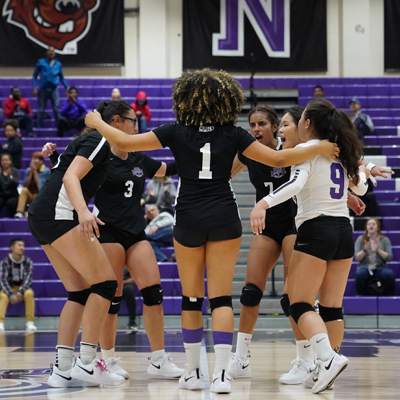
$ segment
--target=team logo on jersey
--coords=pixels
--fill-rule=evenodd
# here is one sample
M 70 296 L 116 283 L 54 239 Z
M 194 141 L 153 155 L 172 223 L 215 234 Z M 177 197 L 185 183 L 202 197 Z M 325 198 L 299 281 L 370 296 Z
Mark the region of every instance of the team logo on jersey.
M 214 130 L 214 126 L 200 126 L 199 128 L 199 132 L 210 132 Z
M 52 46 L 58 54 L 77 54 L 77 43 L 86 36 L 91 27 L 92 21 L 92 13 L 99 8 L 101 0 L 44 0 L 36 1 L 6 0 L 3 9 L 2 16 L 8 16 L 7 22 L 17 26 L 25 31 L 26 36 L 32 41 L 45 48 Z
M 135 176 L 139 177 L 139 178 L 143 176 L 143 170 L 141 168 L 137 167 L 136 167 L 132 170 L 132 174 Z
M 276 179 L 283 177 L 286 173 L 286 169 L 284 168 L 278 168 L 274 167 L 271 171 L 271 176 L 274 178 L 278 178 Z

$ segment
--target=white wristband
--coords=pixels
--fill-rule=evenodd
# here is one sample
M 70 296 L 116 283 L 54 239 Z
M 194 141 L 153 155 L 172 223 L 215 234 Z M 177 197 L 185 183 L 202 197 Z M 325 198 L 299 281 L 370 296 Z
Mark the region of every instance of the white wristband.
M 371 162 L 368 162 L 368 163 L 365 167 L 370 171 L 375 167 L 377 166 Z

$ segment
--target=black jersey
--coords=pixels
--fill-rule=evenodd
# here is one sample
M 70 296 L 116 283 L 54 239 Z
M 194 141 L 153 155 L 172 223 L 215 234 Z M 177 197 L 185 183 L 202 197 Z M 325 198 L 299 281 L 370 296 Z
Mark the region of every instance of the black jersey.
M 230 181 L 231 172 L 233 161 L 238 151 L 242 152 L 256 140 L 248 131 L 230 124 L 197 127 L 193 126 L 186 126 L 180 123 L 165 124 L 153 130 L 163 147 L 169 146 L 176 160 L 179 172 L 179 182 L 175 218 L 175 225 L 184 228 L 211 228 L 227 224 L 240 219 L 237 205 Z
M 76 213 L 69 199 L 62 181 L 66 171 L 76 156 L 81 156 L 88 159 L 94 166 L 81 181 L 82 192 L 87 205 L 105 179 L 109 163 L 110 153 L 110 147 L 108 142 L 96 131 L 92 131 L 80 136 L 71 142 L 60 156 L 50 175 L 35 199 L 29 208 L 29 216 L 35 219 L 48 220 L 72 220 L 77 218 Z
M 107 225 L 111 226 L 135 235 L 144 230 L 146 224 L 140 202 L 143 192 L 146 178 L 153 177 L 160 167 L 162 163 L 153 159 L 142 153 L 128 153 L 128 158 L 123 160 L 111 153 L 107 178 L 95 195 L 95 203 L 94 214 Z
M 289 181 L 291 171 L 291 167 L 282 168 L 272 167 L 250 159 L 239 153 L 238 156 L 240 162 L 247 166 L 250 180 L 256 190 L 256 203 L 260 200 L 271 193 L 280 186 Z M 266 211 L 266 221 L 277 221 L 290 219 L 294 219 L 296 214 L 293 215 L 292 207 L 294 207 L 294 202 L 290 199 Z M 281 144 L 280 141 L 276 150 L 281 150 Z

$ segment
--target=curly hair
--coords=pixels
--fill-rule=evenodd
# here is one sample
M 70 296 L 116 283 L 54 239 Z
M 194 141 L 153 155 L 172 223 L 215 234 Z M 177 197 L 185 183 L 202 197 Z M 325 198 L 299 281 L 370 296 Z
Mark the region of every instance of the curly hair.
M 244 105 L 245 97 L 242 91 L 241 86 L 233 77 L 223 70 L 218 71 L 206 68 L 192 72 L 185 72 L 174 82 L 172 99 L 174 102 L 173 109 L 176 113 L 178 121 L 186 125 L 200 126 L 212 124 L 236 123 L 238 115 Z
M 17 130 L 19 126 L 19 124 L 17 120 L 13 119 L 9 119 L 5 120 L 2 126 L 4 130 L 7 126 L 11 126 L 14 130 Z
M 248 117 L 248 121 L 250 124 L 250 119 L 253 114 L 257 112 L 261 112 L 264 113 L 269 122 L 270 122 L 271 126 L 276 125 L 275 131 L 273 133 L 274 138 L 278 137 L 277 136 L 279 125 L 279 120 L 278 116 L 276 112 L 272 107 L 265 105 L 261 105 L 253 108 L 252 108 L 248 114 L 247 119 Z

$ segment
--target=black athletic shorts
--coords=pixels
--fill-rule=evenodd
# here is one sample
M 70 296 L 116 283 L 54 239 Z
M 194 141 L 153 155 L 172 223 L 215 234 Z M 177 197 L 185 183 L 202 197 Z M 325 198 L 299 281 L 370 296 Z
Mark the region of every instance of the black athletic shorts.
M 293 249 L 325 260 L 325 261 L 350 258 L 354 256 L 354 245 L 352 228 L 349 219 L 345 217 L 337 217 L 322 216 L 305 221 L 299 228 L 296 241 Z
M 265 229 L 263 230 L 261 234 L 268 237 L 272 239 L 276 242 L 281 246 L 282 246 L 283 239 L 287 236 L 292 235 L 296 235 L 297 233 L 296 227 L 292 218 L 287 220 L 274 222 L 272 223 L 266 221 L 265 225 Z
M 31 232 L 34 237 L 38 242 L 41 245 L 51 244 L 60 237 L 74 228 L 79 224 L 77 217 L 74 212 L 74 220 L 52 220 L 50 221 L 36 220 L 31 217 L 28 218 L 28 225 Z
M 242 228 L 241 221 L 240 220 L 221 226 L 207 229 L 185 228 L 174 227 L 173 234 L 174 239 L 179 243 L 184 246 L 193 248 L 202 246 L 208 241 L 218 241 L 235 239 L 241 237 L 242 233 Z
M 141 233 L 135 235 L 111 226 L 106 224 L 107 225 L 98 225 L 100 234 L 99 243 L 118 243 L 122 245 L 126 251 L 132 246 L 140 241 L 147 240 L 147 237 L 144 231 L 140 232 Z

